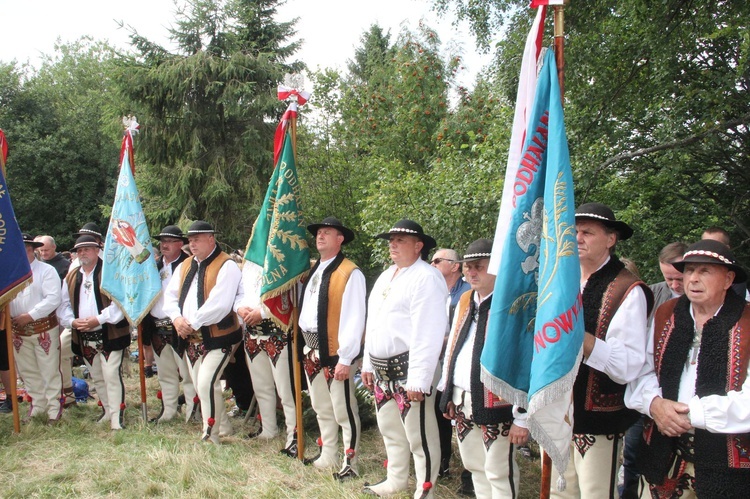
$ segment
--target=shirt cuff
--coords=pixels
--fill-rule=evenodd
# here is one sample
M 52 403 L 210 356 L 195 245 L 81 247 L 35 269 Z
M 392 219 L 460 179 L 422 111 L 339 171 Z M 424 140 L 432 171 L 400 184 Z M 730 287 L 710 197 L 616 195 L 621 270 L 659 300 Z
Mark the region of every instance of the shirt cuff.
M 353 359 L 346 358 L 339 355 L 338 363 L 343 364 L 341 365 L 351 366 Z
M 528 417 L 528 413 L 525 411 L 521 412 L 519 406 L 513 405 L 513 415 L 514 419 L 513 424 L 521 428 L 528 429 L 527 421 Z
M 106 321 L 104 314 L 100 314 L 95 316 L 99 324 L 99 325 L 103 325 Z
M 611 346 L 606 341 L 596 338 L 595 345 L 587 359 L 583 362 L 590 367 L 604 373 L 609 358 L 611 353 Z
M 693 396 L 688 404 L 689 408 L 688 416 L 690 420 L 691 424 L 694 428 L 702 429 L 706 429 L 705 414 L 702 405 L 698 396 Z

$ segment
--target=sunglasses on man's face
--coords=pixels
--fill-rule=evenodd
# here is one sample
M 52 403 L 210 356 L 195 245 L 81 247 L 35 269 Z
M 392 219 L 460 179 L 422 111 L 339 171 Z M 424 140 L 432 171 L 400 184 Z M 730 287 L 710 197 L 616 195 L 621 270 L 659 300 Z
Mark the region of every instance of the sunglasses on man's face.
M 450 263 L 450 260 L 442 258 L 436 258 L 429 262 L 433 265 L 437 265 L 444 261 L 449 261 Z

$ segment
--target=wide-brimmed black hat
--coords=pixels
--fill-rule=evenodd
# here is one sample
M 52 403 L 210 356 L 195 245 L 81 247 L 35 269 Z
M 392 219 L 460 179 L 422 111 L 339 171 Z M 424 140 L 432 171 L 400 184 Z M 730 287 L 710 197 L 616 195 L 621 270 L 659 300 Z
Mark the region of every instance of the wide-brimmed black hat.
M 22 236 L 24 244 L 28 244 L 33 246 L 34 248 L 38 248 L 43 246 L 44 244 L 43 243 L 38 241 L 34 241 L 34 239 L 31 235 L 27 233 L 23 233 Z
M 187 236 L 203 234 L 215 234 L 216 232 L 212 225 L 205 221 L 197 220 L 190 225 L 188 229 Z
M 89 235 L 98 237 L 99 239 L 103 239 L 102 232 L 98 225 L 92 222 L 88 222 L 76 233 L 72 235 L 77 238 L 84 235 Z
M 462 258 L 455 263 L 462 263 L 474 261 L 491 257 L 492 248 L 493 244 L 493 240 L 481 238 L 483 239 L 478 239 L 469 244 Z
M 353 231 L 345 226 L 335 217 L 327 217 L 320 222 L 321 223 L 307 225 L 307 229 L 313 236 L 317 236 L 317 231 L 322 227 L 331 227 L 336 229 L 341 232 L 344 237 L 343 243 L 344 245 L 354 240 L 355 236 Z
M 616 230 L 619 234 L 619 240 L 625 240 L 633 236 L 633 229 L 627 223 L 617 220 L 612 210 L 607 206 L 601 203 L 585 203 L 577 208 L 575 215 L 576 220 L 583 219 L 589 219 L 599 221 L 608 227 Z
M 163 238 L 169 238 L 180 239 L 187 244 L 187 238 L 180 228 L 175 225 L 168 225 L 163 228 L 159 234 L 153 236 L 154 239 L 160 240 Z
M 733 282 L 737 283 L 746 281 L 747 275 L 743 268 L 738 265 L 730 249 L 721 242 L 709 239 L 704 239 L 689 246 L 684 254 L 682 261 L 671 263 L 679 272 L 683 272 L 684 268 L 687 263 L 704 263 L 715 264 L 725 266 L 735 272 L 735 278 Z
M 101 248 L 101 246 L 94 236 L 90 235 L 82 235 L 77 238 L 73 251 L 76 251 L 81 248 L 86 247 L 92 247 Z
M 375 238 L 388 239 L 393 235 L 399 234 L 404 235 L 411 235 L 420 239 L 424 245 L 423 251 L 428 251 L 434 248 L 437 244 L 434 238 L 424 233 L 423 228 L 417 223 L 411 220 L 406 219 L 402 219 L 395 224 L 389 231 L 376 235 Z

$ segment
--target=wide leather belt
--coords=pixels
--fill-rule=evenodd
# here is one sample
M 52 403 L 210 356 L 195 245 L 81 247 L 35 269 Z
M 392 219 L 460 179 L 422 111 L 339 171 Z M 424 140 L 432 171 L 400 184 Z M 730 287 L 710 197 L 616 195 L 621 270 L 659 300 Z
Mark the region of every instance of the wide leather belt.
M 258 324 L 254 326 L 246 325 L 246 329 L 249 334 L 260 336 L 283 335 L 284 333 L 272 320 L 268 319 L 264 319 Z
M 677 438 L 676 450 L 676 454 L 681 457 L 685 461 L 690 462 L 694 462 L 695 455 L 694 442 L 694 433 L 684 433 Z
M 408 351 L 403 353 L 386 359 L 377 358 L 371 355 L 370 358 L 375 373 L 380 380 L 389 381 L 403 380 L 407 378 L 409 361 L 409 355 Z
M 301 330 L 304 341 L 307 346 L 312 349 L 320 349 L 320 337 L 318 332 L 309 332 Z
M 12 328 L 14 334 L 22 336 L 30 336 L 39 334 L 47 331 L 57 326 L 58 326 L 58 321 L 55 313 L 54 312 L 48 316 L 29 323 L 22 328 L 18 328 L 14 325 Z

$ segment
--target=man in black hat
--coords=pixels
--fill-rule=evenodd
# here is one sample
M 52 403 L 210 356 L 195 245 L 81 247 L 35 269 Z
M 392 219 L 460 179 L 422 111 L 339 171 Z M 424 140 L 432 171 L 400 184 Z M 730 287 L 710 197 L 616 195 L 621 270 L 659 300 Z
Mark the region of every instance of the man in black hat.
M 320 258 L 313 267 L 302 288 L 299 307 L 299 326 L 304 341 L 303 364 L 307 377 L 312 406 L 316 414 L 320 431 L 320 456 L 311 463 L 318 468 L 332 468 L 340 466 L 337 455 L 339 427 L 342 431 L 344 446 L 344 461 L 334 478 L 341 480 L 356 477 L 361 428 L 353 378 L 358 367 L 362 351 L 366 312 L 366 283 L 362 271 L 341 252 L 341 247 L 354 239 L 354 233 L 334 217 L 327 217 L 321 223 L 308 225 L 307 229 L 313 235 Z
M 75 247 L 80 265 L 69 272 L 62 287 L 62 303 L 58 311 L 59 320 L 62 326 L 71 329 L 72 352 L 82 357 L 90 373 L 103 409 L 103 413 L 99 420 L 100 423 L 109 422 L 112 429 L 121 430 L 125 405 L 125 394 L 122 373 L 123 351 L 131 344 L 130 327 L 121 309 L 104 294 L 100 292 L 102 261 L 99 255 L 100 245 L 92 235 L 81 235 L 76 241 Z
M 480 378 L 480 360 L 484 344 L 490 308 L 496 277 L 487 271 L 492 250 L 492 239 L 478 239 L 469 245 L 462 259 L 464 275 L 472 288 L 460 297 L 448 343 L 441 380 L 437 389 L 443 392 L 440 403 L 441 409 L 447 419 L 455 420 L 459 450 L 464 467 L 471 473 L 476 496 L 481 498 L 498 497 L 514 497 L 518 495 L 520 484 L 520 471 L 515 461 L 515 446 L 528 442 L 529 432 L 526 426 L 526 412 L 489 393 Z
M 23 234 L 23 240 L 33 276 L 31 284 L 15 297 L 10 304 L 10 312 L 12 320 L 13 340 L 15 348 L 15 358 L 19 374 L 23 379 L 26 390 L 31 399 L 28 417 L 32 417 L 38 414 L 46 414 L 50 422 L 58 421 L 62 413 L 61 397 L 62 393 L 62 379 L 60 371 L 60 334 L 56 311 L 61 302 L 61 280 L 53 267 L 36 259 L 34 251 L 43 244 L 34 241 L 29 234 Z
M 227 253 L 222 251 L 216 242 L 214 227 L 204 221 L 195 221 L 190 226 L 187 233 L 188 243 L 193 256 L 180 263 L 166 289 L 163 309 L 181 339 L 180 352 L 184 346 L 184 354 L 200 402 L 203 421 L 202 440 L 219 445 L 219 436 L 231 434 L 231 424 L 225 408 L 220 379 L 242 337 L 241 327 L 237 317 L 235 303 L 242 294 L 240 269 Z
M 162 293 L 143 322 L 143 344 L 152 346 L 157 366 L 157 373 L 161 389 L 157 396 L 163 405 L 157 421 L 168 421 L 177 414 L 180 378 L 182 379 L 186 403 L 186 421 L 191 417 L 195 404 L 196 393 L 184 357 L 178 353 L 178 335 L 164 309 L 164 300 L 167 287 L 178 265 L 189 256 L 182 251 L 182 246 L 188 242 L 180 228 L 174 225 L 168 225 L 158 234 L 153 237 L 159 241 L 160 256 L 157 263 L 162 285 Z
M 103 249 L 104 245 L 102 231 L 96 223 L 92 222 L 87 222 L 77 233 L 73 233 L 73 237 L 78 238 L 85 235 L 93 237 L 95 241 L 99 246 L 100 250 L 98 256 L 103 259 Z M 70 269 L 80 266 L 77 256 L 72 260 Z
M 667 302 L 657 309 L 649 339 L 646 364 L 642 375 L 627 387 L 627 404 L 647 416 L 644 426 L 642 446 L 638 456 L 639 467 L 648 482 L 652 497 L 679 497 L 746 498 L 750 488 L 750 377 L 747 372 L 750 356 L 750 306 L 731 289 L 732 284 L 746 281 L 746 273 L 736 262 L 730 250 L 717 240 L 703 240 L 688 247 L 682 261 L 673 264 L 683 275 L 685 295 Z
M 638 413 L 624 406 L 625 385 L 637 377 L 645 361 L 647 334 L 647 317 L 654 300 L 649 288 L 628 270 L 615 254 L 617 241 L 628 239 L 634 233 L 629 225 L 617 219 L 610 208 L 600 203 L 587 203 L 578 207 L 575 214 L 585 329 L 582 361 L 574 385 L 573 441 L 571 446 L 570 461 L 564 476 L 568 485 L 563 493 L 552 489 L 551 497 L 576 497 L 598 499 L 616 496 L 618 461 L 624 432 L 638 419 Z
M 384 440 L 388 461 L 386 479 L 374 485 L 366 485 L 364 492 L 376 495 L 388 495 L 407 489 L 410 464 L 410 455 L 414 457 L 417 487 L 414 497 L 432 497 L 438 472 L 440 457 L 439 439 L 434 407 L 435 389 L 439 376 L 438 363 L 448 322 L 446 307 L 448 293 L 442 273 L 422 259 L 437 244 L 416 222 L 405 219 L 396 223 L 392 229 L 374 237 L 388 240 L 392 266 L 382 273 L 372 289 L 368 304 L 367 330 L 362 371 L 362 382 L 375 393 L 378 425 Z

